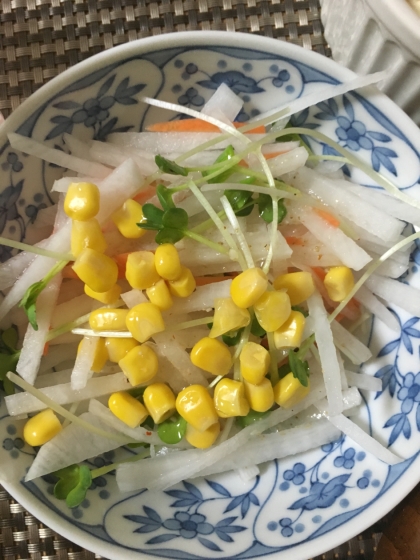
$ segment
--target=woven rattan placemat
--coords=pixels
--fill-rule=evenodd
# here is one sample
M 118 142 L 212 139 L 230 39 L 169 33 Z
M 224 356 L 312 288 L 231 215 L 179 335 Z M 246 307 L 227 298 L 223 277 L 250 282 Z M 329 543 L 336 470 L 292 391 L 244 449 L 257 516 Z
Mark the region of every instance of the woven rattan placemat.
M 67 68 L 103 50 L 139 38 L 171 32 L 190 30 L 221 30 L 247 32 L 289 41 L 328 56 L 330 51 L 324 39 L 320 16 L 319 0 L 43 0 L 0 0 L 0 111 L 6 117 L 37 89 Z M 35 560 L 92 560 L 100 557 L 71 543 L 43 525 L 20 505 L 0 486 L 0 560 L 30 559 Z M 315 560 L 372 560 L 380 537 L 386 523 L 385 518 L 357 537 Z

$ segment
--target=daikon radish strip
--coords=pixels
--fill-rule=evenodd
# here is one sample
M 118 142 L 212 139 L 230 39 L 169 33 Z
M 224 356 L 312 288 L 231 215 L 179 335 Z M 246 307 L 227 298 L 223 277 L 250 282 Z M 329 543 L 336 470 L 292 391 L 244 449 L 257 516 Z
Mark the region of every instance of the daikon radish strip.
M 127 292 L 121 294 L 121 298 L 129 309 L 141 303 L 145 303 L 149 301 L 145 294 L 139 290 L 134 289 Z
M 144 177 L 140 172 L 136 164 L 132 160 L 128 159 L 108 175 L 98 186 L 100 190 L 100 209 L 96 218 L 101 225 L 107 220 L 116 209 L 120 207 L 123 201 L 128 199 L 141 190 L 144 183 Z
M 37 213 L 34 225 L 36 228 L 40 228 L 48 226 L 53 226 L 55 221 L 58 207 L 57 203 L 52 205 L 42 208 Z
M 378 268 L 376 273 L 381 276 L 388 277 L 393 279 L 397 279 L 408 270 L 409 266 L 409 262 L 405 265 L 390 259 L 385 262 Z M 370 253 L 373 259 L 379 258 L 380 254 L 374 253 Z
M 366 286 L 375 294 L 382 298 L 387 302 L 398 306 L 407 311 L 416 317 L 420 317 L 420 291 L 413 287 L 402 283 L 396 280 L 387 278 L 374 274 L 366 280 Z
M 0 290 L 4 290 L 8 288 L 14 284 L 16 280 L 31 263 L 37 257 L 33 253 L 29 253 L 23 251 L 7 260 L 6 262 L 0 264 Z
M 388 327 L 394 331 L 399 332 L 400 330 L 400 325 L 394 314 L 390 312 L 382 302 L 365 286 L 361 286 L 355 295 L 355 299 L 364 305 L 366 309 L 372 313 L 375 317 L 380 320 Z
M 241 479 L 245 483 L 255 479 L 256 477 L 260 475 L 260 470 L 258 466 L 256 465 L 236 469 L 236 473 Z
M 261 147 L 263 155 L 268 159 L 274 154 L 279 155 L 282 153 L 288 152 L 295 149 L 299 147 L 300 145 L 299 141 L 290 141 L 288 142 L 275 143 L 269 144 L 265 144 Z
M 110 337 L 115 338 L 134 338 L 130 331 L 97 331 L 87 328 L 82 328 L 76 327 L 71 330 L 72 334 L 79 335 L 84 337 L 101 338 L 106 338 Z
M 335 342 L 340 348 L 342 352 L 346 354 L 355 365 L 359 365 L 368 360 L 373 356 L 369 348 L 363 344 L 360 340 L 353 335 L 339 323 L 336 321 L 331 321 L 331 328 Z
M 323 243 L 341 260 L 343 264 L 355 270 L 359 270 L 373 259 L 351 239 L 347 236 L 338 228 L 334 228 L 325 222 L 323 219 L 307 208 L 303 208 L 300 212 L 300 219 L 303 225 L 318 239 Z
M 41 447 L 30 468 L 25 478 L 26 482 L 66 467 L 73 464 L 77 464 L 90 458 L 115 449 L 126 443 L 131 443 L 135 440 L 129 437 L 120 435 L 117 431 L 110 427 L 98 417 L 89 412 L 80 415 L 80 419 L 101 430 L 107 430 L 110 435 L 119 436 L 120 441 L 116 441 L 93 433 L 76 424 L 71 424 L 66 427 L 56 436 Z
M 139 133 L 129 132 L 127 133 L 113 133 L 107 137 L 107 142 L 126 148 L 138 150 L 146 150 L 155 155 L 173 152 L 175 145 L 179 153 L 186 154 L 186 160 L 193 155 L 187 153 L 208 143 L 214 143 L 214 146 L 209 146 L 207 150 L 216 150 L 225 149 L 228 145 L 232 145 L 235 150 L 239 152 L 244 148 L 244 142 L 226 135 L 222 139 L 220 133 L 210 132 L 143 132 Z M 246 135 L 252 142 L 261 140 L 266 136 L 263 134 L 258 134 L 252 133 Z
M 198 326 L 188 329 L 173 332 L 173 337 L 176 342 L 181 345 L 182 348 L 186 349 L 190 349 L 200 340 L 208 335 L 209 331 L 208 327 L 203 325 L 204 326 Z
M 223 82 L 201 109 L 201 113 L 229 123 L 232 122 L 241 110 L 244 103 L 242 99 L 238 96 Z
M 66 323 L 72 322 L 80 316 L 90 313 L 95 307 L 100 307 L 96 305 L 94 300 L 85 294 L 83 294 L 68 301 L 57 305 L 51 317 L 51 328 L 54 329 Z
M 405 226 L 405 224 L 380 210 L 375 205 L 364 201 L 347 189 L 337 187 L 335 181 L 329 179 L 306 167 L 301 167 L 287 179 L 290 184 L 306 193 L 319 199 L 350 221 L 356 223 L 358 226 L 387 241 L 395 243 Z
M 50 349 L 47 355 L 42 357 L 40 366 L 39 370 L 39 374 L 42 374 L 47 371 L 60 365 L 60 364 L 69 360 L 73 360 L 78 347 L 74 344 L 67 344 L 65 345 L 58 345 Z
M 309 315 L 314 321 L 314 327 L 315 339 L 318 347 L 329 407 L 330 414 L 334 415 L 340 413 L 343 407 L 342 398 L 340 369 L 333 339 L 333 334 L 328 320 L 328 316 L 323 303 L 322 298 L 317 291 L 307 300 Z
M 88 411 L 93 414 L 106 424 L 109 427 L 137 441 L 155 444 L 163 444 L 157 433 L 139 426 L 135 428 L 131 428 L 126 424 L 120 420 L 112 413 L 110 409 L 95 399 L 91 399 L 89 403 Z
M 188 385 L 195 384 L 201 385 L 207 387 L 208 383 L 203 370 L 193 365 L 187 352 L 183 349 L 181 345 L 174 340 L 170 334 L 164 333 L 158 333 L 153 336 L 154 339 L 161 352 L 172 364 L 178 371 L 178 373 Z
M 217 462 L 189 477 L 206 476 L 235 469 L 251 467 L 272 460 L 303 452 L 333 441 L 339 438 L 340 432 L 337 428 L 332 427 L 324 418 L 311 423 L 281 431 L 277 433 L 260 435 L 249 440 L 248 443 L 233 453 L 230 453 Z M 157 477 L 165 479 L 171 468 L 177 469 L 182 468 L 182 463 L 189 454 L 188 462 L 200 459 L 200 452 L 196 450 L 190 450 L 168 456 L 144 460 L 136 464 L 126 464 L 117 466 L 117 485 L 122 492 L 144 487 L 155 490 Z M 224 443 L 228 444 L 230 439 Z
M 107 167 L 101 164 L 96 163 L 70 155 L 61 150 L 51 148 L 42 143 L 16 133 L 9 133 L 8 138 L 12 147 L 22 152 L 36 157 L 64 168 L 70 169 L 79 173 L 100 178 L 104 178 L 109 175 L 111 170 Z
M 29 265 L 22 274 L 16 281 L 0 305 L 0 320 L 20 301 L 28 288 L 34 283 L 42 279 L 51 269 L 57 263 L 52 258 L 37 256 Z M 70 240 L 71 224 L 69 220 L 64 227 L 51 236 L 46 244 L 46 248 L 57 252 L 62 251 L 67 253 L 70 247 Z
M 296 199 L 296 194 L 290 192 L 285 190 L 284 191 L 279 188 L 274 189 L 267 187 L 261 187 L 257 185 L 249 185 L 237 183 L 223 183 L 221 184 L 212 184 L 204 185 L 200 191 L 208 193 L 214 191 L 220 192 L 222 194 L 224 189 L 230 189 L 253 192 L 257 193 L 266 194 L 273 197 L 291 199 Z
M 298 147 L 290 151 L 280 154 L 277 156 L 268 160 L 268 165 L 274 177 L 279 177 L 287 173 L 295 171 L 305 165 L 308 157 L 308 153 L 306 149 L 302 147 Z
M 45 338 L 50 326 L 51 317 L 55 306 L 62 279 L 61 273 L 54 277 L 40 294 L 37 300 L 37 318 L 38 328 L 36 331 L 29 323 L 26 331 L 16 370 L 27 382 L 33 385 L 36 378 L 43 353 L 45 344 Z
M 404 460 L 385 447 L 377 440 L 369 435 L 356 424 L 352 421 L 341 414 L 328 417 L 329 421 L 352 440 L 380 460 L 388 464 L 394 465 Z
M 52 192 L 66 193 L 70 184 L 75 183 L 83 182 L 87 182 L 96 184 L 101 179 L 97 178 L 96 179 L 91 176 L 85 176 L 83 177 L 63 177 L 54 181 L 51 191 Z M 109 171 L 110 172 L 113 170 L 109 169 Z
M 325 387 L 320 376 L 313 374 L 311 378 L 311 391 L 307 397 L 301 401 L 292 409 L 287 410 L 280 408 L 270 413 L 267 417 L 263 418 L 256 423 L 245 428 L 223 443 L 208 450 L 189 450 L 182 452 L 182 461 L 166 465 L 166 470 L 161 472 L 155 471 L 154 479 L 150 480 L 149 488 L 158 491 L 169 487 L 183 480 L 200 475 L 202 471 L 222 460 L 229 454 L 234 454 L 243 446 L 248 446 L 251 436 L 256 436 L 303 411 L 325 396 Z M 117 482 L 121 491 L 128 491 L 138 488 L 145 488 L 143 475 L 138 469 L 129 472 L 117 471 Z M 173 454 L 172 459 L 178 458 L 178 454 Z
M 359 76 L 342 84 L 326 85 L 321 90 L 305 95 L 290 102 L 282 107 L 272 109 L 264 113 L 252 118 L 246 126 L 250 128 L 262 124 L 267 125 L 276 121 L 280 118 L 284 118 L 294 114 L 328 99 L 341 95 L 353 90 L 368 86 L 368 85 L 375 84 L 386 78 L 386 72 L 382 71 L 363 76 Z
M 50 373 L 46 373 L 38 375 L 34 384 L 37 389 L 40 389 L 54 385 L 69 383 L 70 381 L 72 369 L 68 368 Z M 74 353 L 73 358 L 74 360 Z
M 157 356 L 158 357 L 159 367 L 157 376 L 154 378 L 154 382 L 159 381 L 168 384 L 175 394 L 178 394 L 186 385 L 184 378 L 180 376 L 178 370 L 167 358 L 158 345 L 150 341 L 145 344 L 153 349 Z M 177 340 L 175 336 L 173 340 Z
M 379 190 L 374 188 L 368 188 L 354 184 L 348 181 L 340 181 L 340 187 L 345 187 L 358 195 L 389 215 L 393 216 L 398 219 L 405 221 L 414 225 L 420 226 L 420 210 L 407 203 L 397 199 L 386 191 Z
M 89 150 L 91 141 L 85 142 L 79 139 L 75 136 L 64 132 L 63 137 L 65 143 L 68 147 L 70 151 L 71 155 L 82 159 L 86 159 L 89 161 L 93 161 L 89 154 Z
M 382 379 L 377 378 L 370 375 L 361 373 L 357 373 L 347 370 L 345 372 L 349 385 L 365 390 L 378 392 L 382 391 Z
M 71 377 L 71 388 L 74 390 L 81 390 L 85 387 L 88 380 L 92 377 L 93 373 L 91 369 L 94 361 L 95 355 L 99 341 L 99 339 L 95 337 L 89 337 L 87 336 L 83 338 L 78 349 L 77 355 Z
M 121 372 L 103 377 L 95 377 L 89 380 L 83 390 L 78 391 L 72 389 L 70 383 L 67 383 L 44 388 L 39 390 L 43 395 L 54 402 L 59 405 L 63 405 L 108 395 L 114 392 L 127 390 L 132 388 L 126 376 Z M 46 404 L 28 392 L 23 392 L 5 397 L 6 406 L 10 416 L 34 412 L 48 408 Z
M 356 387 L 346 389 L 343 393 L 343 411 L 350 410 L 362 404 L 362 398 L 360 393 Z M 316 403 L 317 408 L 323 415 L 328 416 L 328 401 L 324 398 Z
M 225 214 L 231 225 L 238 240 L 240 248 L 245 258 L 246 263 L 248 268 L 255 268 L 254 262 L 245 237 L 242 231 L 237 218 L 234 212 L 230 203 L 225 195 L 223 195 L 220 200 L 222 204 Z
M 223 281 L 203 286 L 198 286 L 191 296 L 184 298 L 174 298 L 174 305 L 164 313 L 164 317 L 166 316 L 177 315 L 181 313 L 191 313 L 197 311 L 210 311 L 214 306 L 214 301 L 217 297 L 221 298 L 230 297 L 230 287 L 232 282 L 231 278 Z

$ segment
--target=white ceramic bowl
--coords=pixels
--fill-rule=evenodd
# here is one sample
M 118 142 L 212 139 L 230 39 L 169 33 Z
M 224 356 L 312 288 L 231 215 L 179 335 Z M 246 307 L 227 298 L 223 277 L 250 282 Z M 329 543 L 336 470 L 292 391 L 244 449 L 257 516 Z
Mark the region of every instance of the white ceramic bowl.
M 406 0 L 321 0 L 321 17 L 324 27 L 325 36 L 331 48 L 333 59 L 359 74 L 365 74 L 381 70 L 387 70 L 387 77 L 380 85 L 380 89 L 395 101 L 416 123 L 420 125 L 420 17 Z
M 368 371 L 384 380 L 384 392 L 363 395 L 365 403 L 356 421 L 406 460 L 391 468 L 345 437 L 321 448 L 263 466 L 262 476 L 246 484 L 232 473 L 182 483 L 158 495 L 143 491 L 123 495 L 118 492 L 112 473 L 97 479 L 81 506 L 72 510 L 52 496 L 53 479 L 48 476 L 25 485 L 21 480 L 35 452 L 22 441 L 22 421 L 12 421 L 0 407 L 0 469 L 10 468 L 16 479 L 6 485 L 11 494 L 44 523 L 74 542 L 114 560 L 137 560 L 149 558 L 198 559 L 233 559 L 265 557 L 281 560 L 301 560 L 322 553 L 358 534 L 398 503 L 420 480 L 420 378 L 418 360 L 420 344 L 419 318 L 394 307 L 402 329 L 396 334 L 374 320 L 369 343 L 375 357 Z M 200 31 L 176 34 L 142 40 L 109 50 L 66 71 L 29 98 L 0 128 L 0 235 L 31 240 L 31 222 L 43 205 L 51 203 L 49 186 L 63 171 L 12 150 L 5 135 L 11 130 L 62 148 L 64 131 L 83 139 L 104 138 L 115 129 L 138 130 L 163 118 L 160 110 L 140 104 L 139 96 L 146 95 L 200 109 L 221 82 L 225 82 L 244 99 L 243 120 L 283 103 L 353 77 L 352 72 L 329 59 L 290 44 L 250 35 Z M 357 154 L 418 199 L 420 131 L 398 107 L 372 87 L 322 103 L 293 117 L 295 125 L 319 129 Z M 420 285 L 420 251 L 415 250 L 406 281 Z M 98 467 L 113 461 L 113 451 L 89 462 Z M 0 261 L 6 260 L 10 252 L 0 245 Z M 355 172 L 354 176 L 373 187 L 367 178 Z M 313 141 L 312 148 L 321 153 L 323 146 Z

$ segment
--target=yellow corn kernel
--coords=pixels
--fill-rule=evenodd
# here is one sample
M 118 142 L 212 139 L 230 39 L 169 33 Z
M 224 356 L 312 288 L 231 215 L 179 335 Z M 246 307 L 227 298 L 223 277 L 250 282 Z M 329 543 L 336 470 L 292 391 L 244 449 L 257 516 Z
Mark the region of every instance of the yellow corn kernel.
M 105 344 L 105 339 L 100 336 L 96 346 L 93 362 L 91 366 L 91 370 L 96 373 L 101 372 L 104 366 L 108 359 L 108 353 Z
M 248 401 L 246 399 L 244 386 L 242 382 L 230 379 L 223 379 L 215 386 L 214 397 L 214 402 L 217 414 L 221 417 L 225 418 L 239 416 L 246 416 L 250 409 Z
M 274 280 L 274 286 L 275 290 L 286 290 L 290 299 L 291 305 L 298 305 L 304 301 L 314 293 L 315 287 L 312 275 L 308 272 L 301 271 L 299 272 L 294 272 L 281 275 Z
M 291 348 L 296 348 L 300 346 L 305 325 L 305 318 L 302 313 L 292 310 L 289 317 L 281 327 L 274 332 L 274 343 L 277 349 L 286 347 Z
M 144 290 L 154 285 L 160 278 L 156 270 L 153 251 L 138 251 L 129 254 L 126 265 L 126 278 L 132 288 L 142 290 Z
M 83 182 L 79 183 L 71 183 L 68 188 L 64 202 L 64 211 L 69 217 L 75 220 L 85 221 L 95 217 L 99 210 L 100 204 L 100 195 L 98 187 L 92 183 Z
M 107 351 L 109 362 L 117 363 L 126 356 L 127 353 L 138 345 L 138 343 L 134 338 L 129 338 L 105 337 L 105 346 Z
M 118 268 L 116 262 L 109 257 L 91 248 L 86 248 L 78 255 L 72 268 L 80 279 L 94 291 L 100 293 L 109 291 L 116 283 L 118 278 Z
M 340 302 L 345 299 L 354 287 L 354 277 L 351 269 L 345 266 L 337 266 L 329 269 L 324 279 L 324 284 L 330 299 L 336 302 Z
M 89 319 L 89 325 L 92 330 L 101 331 L 107 330 L 122 331 L 126 329 L 126 319 L 129 311 L 125 309 L 100 308 L 91 312 Z
M 268 332 L 273 332 L 281 326 L 287 319 L 290 316 L 291 308 L 290 298 L 286 292 L 268 291 L 262 295 L 254 305 L 254 310 L 258 321 L 262 328 Z
M 135 339 L 142 343 L 147 341 L 154 333 L 162 332 L 165 328 L 164 321 L 160 309 L 152 303 L 142 303 L 135 306 L 129 310 L 126 319 L 126 326 Z
M 60 422 L 54 412 L 50 409 L 46 409 L 29 419 L 24 426 L 23 435 L 24 440 L 30 445 L 34 447 L 43 445 L 57 435 L 61 431 L 62 427 Z
M 71 234 L 71 253 L 76 257 L 86 248 L 90 248 L 102 253 L 106 250 L 107 245 L 98 222 L 94 217 L 92 219 L 84 221 L 73 220 Z
M 220 426 L 219 421 L 211 426 L 207 429 L 203 431 L 198 430 L 190 424 L 188 424 L 186 429 L 185 438 L 193 447 L 201 449 L 205 449 L 210 447 L 216 440 L 220 432 Z
M 173 300 L 170 291 L 164 279 L 160 279 L 158 282 L 149 288 L 146 289 L 146 293 L 151 303 L 155 304 L 159 309 L 163 310 L 167 310 L 173 306 Z
M 155 383 L 148 386 L 145 391 L 143 397 L 144 403 L 150 415 L 155 423 L 158 424 L 163 422 L 174 414 L 176 409 L 176 401 L 175 396 L 171 389 L 165 383 Z
M 108 401 L 108 405 L 112 413 L 120 420 L 131 428 L 136 428 L 145 421 L 148 415 L 148 412 L 144 405 L 128 393 L 124 392 L 118 392 L 111 394 Z
M 168 283 L 171 294 L 177 297 L 185 298 L 190 296 L 194 291 L 196 287 L 196 282 L 194 277 L 190 269 L 181 265 L 181 273 L 179 277 L 175 280 L 169 281 Z
M 124 373 L 127 377 L 132 386 L 134 386 L 148 382 L 157 374 L 158 368 L 158 359 L 155 352 L 149 347 L 145 345 L 137 345 L 126 353 L 126 354 L 118 363 Z
M 230 331 L 234 331 L 246 326 L 250 323 L 251 318 L 247 309 L 242 309 L 237 306 L 230 297 L 228 298 L 216 298 L 214 302 L 214 308 L 215 308 L 212 328 L 209 334 L 209 338 L 215 338 Z
M 274 403 L 274 395 L 273 388 L 270 381 L 266 378 L 258 384 L 252 384 L 244 380 L 245 393 L 251 409 L 258 412 L 264 412 L 270 409 Z
M 190 385 L 182 390 L 178 395 L 176 399 L 176 409 L 181 416 L 190 424 L 199 431 L 203 431 L 207 429 L 218 421 L 218 416 L 212 399 L 206 388 L 200 385 Z
M 232 367 L 232 357 L 228 347 L 222 341 L 208 337 L 204 337 L 195 344 L 191 351 L 190 358 L 193 364 L 202 369 L 215 375 L 226 375 Z
M 104 304 L 111 304 L 118 300 L 122 290 L 120 286 L 116 284 L 109 290 L 105 292 L 97 292 L 93 291 L 90 287 L 85 284 L 84 289 L 85 294 L 94 299 Z
M 182 270 L 178 252 L 175 246 L 170 243 L 165 243 L 158 247 L 155 252 L 155 264 L 158 274 L 163 278 L 167 280 L 175 280 L 180 277 Z
M 274 398 L 276 403 L 283 408 L 291 408 L 308 395 L 310 391 L 310 384 L 308 378 L 308 386 L 304 387 L 297 378 L 294 377 L 291 371 L 287 375 L 278 381 L 274 388 Z
M 262 382 L 269 369 L 270 361 L 270 355 L 266 348 L 261 345 L 254 342 L 247 342 L 243 347 L 240 356 L 240 371 L 243 378 L 250 383 L 257 385 Z
M 139 238 L 145 234 L 146 230 L 141 229 L 137 224 L 144 221 L 142 206 L 134 200 L 128 199 L 117 211 L 112 214 L 111 218 L 114 223 L 122 235 L 126 238 L 132 239 Z
M 259 268 L 252 268 L 243 272 L 233 279 L 230 290 L 231 297 L 236 305 L 241 308 L 247 308 L 251 306 L 263 295 L 267 288 L 268 282 L 265 273 Z

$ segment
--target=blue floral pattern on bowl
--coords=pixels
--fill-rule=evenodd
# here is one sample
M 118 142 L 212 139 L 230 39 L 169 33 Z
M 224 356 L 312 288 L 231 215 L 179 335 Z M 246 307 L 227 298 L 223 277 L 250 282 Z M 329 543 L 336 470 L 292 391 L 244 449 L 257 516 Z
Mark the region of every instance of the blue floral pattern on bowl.
M 420 319 L 394 308 L 402 330 L 396 335 L 374 320 L 368 342 L 375 357 L 364 371 L 383 379 L 383 392 L 363 395 L 364 405 L 355 420 L 407 460 L 389 468 L 345 437 L 315 450 L 262 466 L 261 475 L 248 483 L 231 473 L 185 481 L 157 496 L 145 491 L 124 495 L 117 492 L 114 472 L 95 479 L 82 505 L 70 511 L 52 496 L 53 478 L 48 476 L 35 482 L 10 485 L 12 492 L 50 524 L 63 533 L 106 556 L 120 559 L 137 558 L 136 552 L 154 557 L 181 559 L 270 557 L 292 560 L 329 549 L 333 541 L 344 540 L 351 520 L 360 519 L 360 530 L 380 516 L 418 481 L 418 457 L 420 446 L 420 375 L 418 363 L 420 344 Z M 44 141 L 51 146 L 68 151 L 63 135 L 70 132 L 79 138 L 105 140 L 110 133 L 141 130 L 152 123 L 167 118 L 156 108 L 143 105 L 139 98 L 144 95 L 199 109 L 222 82 L 227 84 L 245 101 L 238 119 L 244 122 L 271 108 L 341 81 L 346 71 L 338 71 L 332 62 L 317 58 L 309 58 L 302 50 L 249 36 L 239 45 L 225 35 L 213 34 L 205 46 L 180 33 L 170 49 L 154 40 L 122 49 L 116 58 L 101 57 L 95 65 L 87 63 L 76 77 L 61 80 L 61 87 L 47 89 L 43 99 L 13 127 L 17 132 Z M 301 112 L 292 119 L 293 124 L 324 132 L 403 188 L 419 196 L 419 136 L 399 127 L 401 116 L 387 100 L 369 100 L 369 94 L 349 93 Z M 15 152 L 2 136 L 0 140 L 0 234 L 17 239 L 32 239 L 32 226 L 38 211 L 53 202 L 48 188 L 63 170 Z M 21 440 L 22 421 L 11 422 L 1 405 L 0 416 L 0 461 L 12 461 L 22 477 L 34 453 Z M 410 271 L 403 281 L 419 286 L 419 251 L 416 246 Z M 91 465 L 102 466 L 131 451 L 123 450 L 93 459 Z M 335 153 L 331 148 L 308 136 L 307 140 L 318 153 Z M 357 181 L 374 188 L 372 181 L 359 171 L 346 170 Z M 6 261 L 14 251 L 0 246 L 0 261 Z M 184 116 L 173 113 L 169 118 L 178 119 Z

